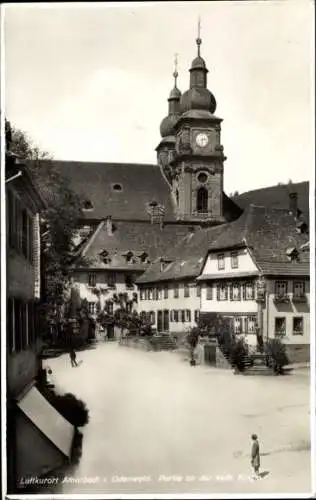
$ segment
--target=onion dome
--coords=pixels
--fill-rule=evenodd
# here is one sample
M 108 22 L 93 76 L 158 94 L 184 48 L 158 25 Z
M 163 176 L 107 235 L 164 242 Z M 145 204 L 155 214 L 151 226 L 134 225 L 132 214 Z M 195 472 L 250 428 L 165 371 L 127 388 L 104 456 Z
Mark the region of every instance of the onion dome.
M 193 60 L 191 66 L 191 70 L 194 69 L 205 69 L 207 72 L 206 64 L 203 58 L 199 55 Z
M 208 111 L 213 114 L 216 109 L 216 101 L 214 96 L 208 89 L 204 88 L 191 88 L 182 95 L 180 102 L 180 112 L 183 113 L 192 109 L 200 109 Z
M 180 105 L 181 91 L 177 87 L 177 79 L 178 77 L 177 66 L 173 74 L 174 78 L 174 87 L 171 91 L 168 98 L 169 108 L 168 114 L 162 121 L 160 125 L 160 133 L 162 138 L 173 135 L 173 129 L 176 122 L 177 122 L 180 115 Z M 177 65 L 177 59 L 176 62 Z
M 180 115 L 180 113 L 176 114 L 172 114 L 165 117 L 162 121 L 160 125 L 160 133 L 162 138 L 173 135 L 173 130 L 174 126 L 178 120 Z
M 196 41 L 198 49 L 198 55 L 192 62 L 190 70 L 190 89 L 183 94 L 180 101 L 180 112 L 183 113 L 192 109 L 205 110 L 213 114 L 216 109 L 216 101 L 214 96 L 207 88 L 207 76 L 208 70 L 205 62 L 200 53 L 200 46 L 202 42 L 200 36 L 200 22 L 199 25 L 199 34 Z

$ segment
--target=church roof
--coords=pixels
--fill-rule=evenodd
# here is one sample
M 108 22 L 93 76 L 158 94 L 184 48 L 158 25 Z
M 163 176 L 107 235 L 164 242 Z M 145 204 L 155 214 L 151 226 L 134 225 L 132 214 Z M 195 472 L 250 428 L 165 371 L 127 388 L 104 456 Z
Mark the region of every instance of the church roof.
M 165 211 L 164 220 L 171 221 L 176 220 L 169 186 L 157 165 L 143 164 L 113 163 L 102 163 L 71 161 L 42 160 L 41 167 L 48 169 L 52 166 L 68 180 L 73 191 L 90 204 L 93 208 L 84 212 L 85 218 L 91 220 L 100 220 L 109 215 L 116 219 L 135 220 L 150 220 L 147 211 L 148 204 L 154 201 L 164 206 Z M 50 193 L 45 193 L 46 197 L 50 197 Z
M 41 167 L 48 172 L 52 167 L 68 180 L 73 191 L 81 197 L 83 201 L 89 208 L 83 211 L 85 219 L 89 221 L 100 221 L 110 215 L 113 219 L 120 220 L 149 221 L 148 206 L 154 201 L 164 208 L 163 222 L 176 222 L 177 219 L 170 186 L 157 165 L 120 163 L 100 163 L 71 161 L 41 160 Z M 240 215 L 241 209 L 229 198 L 224 193 L 223 202 L 223 216 L 229 220 L 234 219 Z M 43 197 L 49 202 L 52 193 L 47 191 L 47 186 L 45 185 L 42 192 Z
M 309 252 L 299 252 L 299 260 L 290 261 L 287 254 L 288 248 L 299 248 L 310 239 L 308 234 L 302 234 L 297 231 L 297 220 L 290 214 L 288 209 L 281 209 L 250 205 L 236 221 L 199 232 L 191 236 L 187 235 L 169 256 L 175 260 L 162 271 L 158 263 L 153 264 L 137 282 L 146 283 L 171 279 L 196 278 L 201 272 L 205 257 L 209 251 L 219 251 L 242 247 L 249 247 L 260 271 L 270 275 L 309 275 Z

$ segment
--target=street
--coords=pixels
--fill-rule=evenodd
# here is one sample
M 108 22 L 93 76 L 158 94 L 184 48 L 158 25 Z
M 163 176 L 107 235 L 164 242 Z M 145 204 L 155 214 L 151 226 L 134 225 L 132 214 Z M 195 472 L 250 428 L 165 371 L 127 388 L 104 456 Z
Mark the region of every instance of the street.
M 101 343 L 95 348 L 77 353 L 77 359 L 83 361 L 78 368 L 71 368 L 69 355 L 47 360 L 43 364 L 52 368 L 52 377 L 57 390 L 63 393 L 71 392 L 86 403 L 89 410 L 90 420 L 83 430 L 83 453 L 77 469 L 59 483 L 57 493 L 69 494 L 160 493 L 277 493 L 308 492 L 310 487 L 309 442 L 309 372 L 304 370 L 284 377 L 236 376 L 231 372 L 202 366 L 192 367 L 175 354 L 167 352 L 145 352 L 113 343 Z M 250 436 L 253 432 L 258 434 L 261 448 L 263 478 L 257 481 L 250 480 Z

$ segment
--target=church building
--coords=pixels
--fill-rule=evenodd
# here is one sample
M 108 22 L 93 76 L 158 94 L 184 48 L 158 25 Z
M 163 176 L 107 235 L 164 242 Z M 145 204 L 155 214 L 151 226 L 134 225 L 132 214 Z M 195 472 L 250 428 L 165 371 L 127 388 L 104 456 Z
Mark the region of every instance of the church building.
M 189 87 L 183 94 L 177 87 L 178 74 L 176 66 L 173 76 L 174 84 L 168 98 L 168 113 L 160 124 L 161 139 L 156 148 L 157 165 L 98 163 L 53 160 L 54 167 L 67 177 L 73 190 L 83 199 L 84 218 L 76 240 L 78 255 L 83 255 L 88 263 L 74 270 L 74 285 L 78 290 L 81 298 L 88 301 L 90 313 L 96 317 L 102 309 L 112 313 L 116 306 L 116 299 L 119 294 L 126 294 L 130 309 L 146 314 L 157 331 L 184 332 L 194 325 L 200 313 L 202 299 L 204 312 L 212 302 L 204 302 L 208 278 L 197 279 L 203 271 L 209 250 L 219 238 L 223 247 L 232 227 L 240 227 L 241 234 L 250 211 L 256 219 L 260 210 L 248 208 L 253 204 L 288 211 L 290 191 L 298 197 L 302 215 L 308 218 L 308 183 L 276 186 L 247 193 L 229 199 L 223 188 L 225 156 L 221 136 L 222 119 L 217 114 L 217 101 L 208 86 L 208 69 L 201 53 L 201 38 L 196 39 L 197 53 L 189 70 Z M 253 324 L 257 309 L 246 311 Z M 273 217 L 281 221 L 280 213 L 275 211 Z M 293 218 L 294 230 L 299 221 Z M 303 266 L 304 281 L 307 268 Z M 307 243 L 304 235 L 301 244 Z M 264 237 L 265 245 L 270 240 Z

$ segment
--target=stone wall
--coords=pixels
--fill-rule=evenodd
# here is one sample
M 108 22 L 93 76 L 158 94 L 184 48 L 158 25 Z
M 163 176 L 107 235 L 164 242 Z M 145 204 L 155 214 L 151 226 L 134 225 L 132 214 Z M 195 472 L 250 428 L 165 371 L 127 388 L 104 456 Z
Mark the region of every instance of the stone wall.
M 310 360 L 310 348 L 309 344 L 287 344 L 286 347 L 286 351 L 290 361 L 290 363 L 308 363 Z

